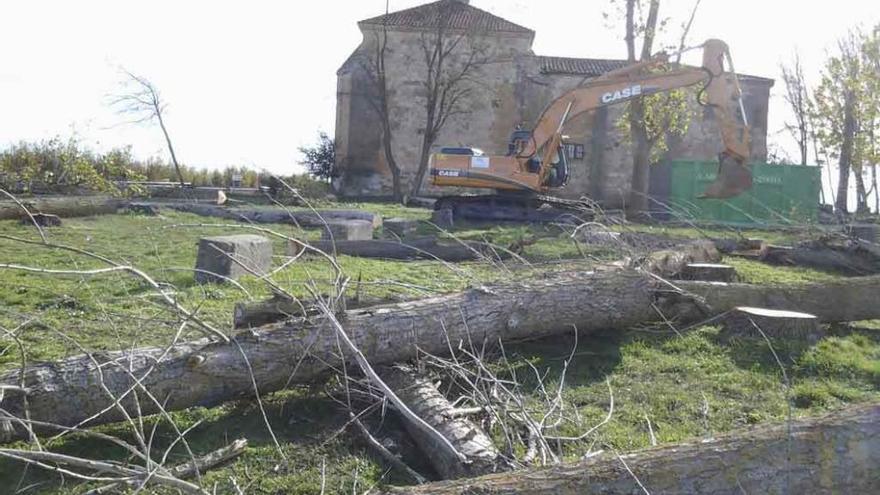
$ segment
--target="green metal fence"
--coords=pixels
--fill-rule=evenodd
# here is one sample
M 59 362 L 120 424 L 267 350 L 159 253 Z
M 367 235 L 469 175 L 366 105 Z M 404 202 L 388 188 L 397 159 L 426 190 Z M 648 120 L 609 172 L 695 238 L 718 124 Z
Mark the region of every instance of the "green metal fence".
M 665 207 L 673 211 L 673 216 L 697 220 L 736 224 L 783 224 L 813 222 L 817 221 L 821 182 L 820 167 L 809 166 L 752 164 L 753 186 L 751 190 L 735 198 L 722 200 L 714 199 L 698 199 L 699 194 L 715 179 L 717 172 L 717 162 L 673 161 L 667 165 L 661 180 L 669 181 L 665 191 Z

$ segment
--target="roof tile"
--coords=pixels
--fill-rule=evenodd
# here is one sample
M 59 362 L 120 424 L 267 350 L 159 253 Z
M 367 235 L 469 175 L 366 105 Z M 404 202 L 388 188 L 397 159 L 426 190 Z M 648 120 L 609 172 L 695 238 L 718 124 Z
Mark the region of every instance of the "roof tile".
M 532 30 L 518 25 L 485 11 L 456 0 L 440 0 L 434 2 L 372 18 L 361 21 L 360 24 L 369 25 L 385 25 L 389 27 L 403 27 L 427 29 L 436 28 L 441 25 L 441 19 L 445 19 L 449 28 L 457 30 L 470 30 L 487 32 L 504 32 L 524 34 L 535 34 Z
M 545 74 L 566 74 L 590 76 L 598 76 L 611 71 L 624 67 L 629 63 L 625 60 L 578 58 L 559 57 L 549 56 L 536 56 L 541 72 Z

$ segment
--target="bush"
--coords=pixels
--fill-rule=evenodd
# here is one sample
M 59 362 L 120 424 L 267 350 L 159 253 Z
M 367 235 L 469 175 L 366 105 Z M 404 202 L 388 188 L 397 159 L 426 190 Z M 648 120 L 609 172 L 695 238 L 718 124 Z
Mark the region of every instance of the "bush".
M 335 141 L 329 137 L 326 133 L 320 131 L 318 143 L 311 147 L 300 147 L 299 150 L 304 156 L 304 160 L 299 162 L 301 165 L 305 165 L 312 176 L 319 179 L 328 180 L 338 176 L 335 163 Z
M 116 185 L 115 181 L 132 181 L 143 180 L 144 176 L 132 167 L 133 162 L 129 147 L 116 149 L 104 154 L 96 153 L 82 146 L 74 136 L 65 142 L 57 137 L 37 143 L 21 142 L 0 153 L 0 185 L 17 193 L 40 192 L 53 192 L 60 193 L 81 190 L 108 193 L 116 195 L 123 194 L 123 190 Z

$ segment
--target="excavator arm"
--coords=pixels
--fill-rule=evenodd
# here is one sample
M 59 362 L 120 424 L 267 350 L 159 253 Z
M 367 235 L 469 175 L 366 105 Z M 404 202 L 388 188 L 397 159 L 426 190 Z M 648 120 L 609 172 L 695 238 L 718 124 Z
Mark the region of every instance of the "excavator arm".
M 701 67 L 677 66 L 661 72 L 655 70 L 670 67 L 666 55 L 659 55 L 650 60 L 607 73 L 567 93 L 555 100 L 545 109 L 533 131 L 530 141 L 518 152 L 518 156 L 530 158 L 543 151 L 539 174 L 542 184 L 550 172 L 552 156 L 561 144 L 562 132 L 566 122 L 586 112 L 645 96 L 704 83 L 701 103 L 712 108 L 719 123 L 724 149 L 719 156 L 719 172 L 715 181 L 707 188 L 702 197 L 713 198 L 733 197 L 750 188 L 753 182 L 748 164 L 750 146 L 748 126 L 744 112 L 741 123 L 731 111 L 731 105 L 738 99 L 742 110 L 741 93 L 734 74 L 725 71 L 725 60 L 730 60 L 727 44 L 719 40 L 708 40 L 703 46 L 703 62 Z

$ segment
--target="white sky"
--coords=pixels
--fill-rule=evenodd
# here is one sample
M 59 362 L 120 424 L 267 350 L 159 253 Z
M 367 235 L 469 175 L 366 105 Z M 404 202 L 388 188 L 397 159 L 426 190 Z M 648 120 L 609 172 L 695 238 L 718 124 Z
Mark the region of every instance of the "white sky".
M 384 0 L 244 1 L 151 0 L 147 3 L 118 0 L 3 0 L 0 7 L 0 148 L 20 140 L 36 140 L 76 132 L 87 145 L 101 149 L 130 143 L 139 157 L 167 155 L 158 128 L 117 126 L 123 119 L 106 106 L 106 96 L 119 89 L 118 65 L 152 79 L 170 105 L 166 118 L 179 158 L 186 164 L 213 167 L 240 163 L 283 173 L 293 172 L 298 157 L 297 146 L 313 143 L 319 129 L 332 134 L 335 117 L 336 70 L 362 39 L 355 22 L 384 12 Z M 703 0 L 690 38 L 694 44 L 710 36 L 729 42 L 738 71 L 779 79 L 778 63 L 788 59 L 796 47 L 801 53 L 810 81 L 815 81 L 825 54 L 848 28 L 859 25 L 867 27 L 880 21 L 880 0 L 839 0 L 832 2 L 797 0 Z M 626 55 L 620 25 L 609 27 L 600 13 L 613 11 L 607 0 L 472 0 L 471 4 L 537 31 L 535 52 L 546 55 L 617 58 Z M 679 30 L 695 0 L 662 0 L 661 15 L 671 17 L 672 32 Z M 778 82 L 770 112 L 771 132 L 780 128 L 786 116 Z M 425 3 L 421 0 L 391 0 L 392 11 Z M 793 146 L 786 134 L 770 137 L 790 150 Z

